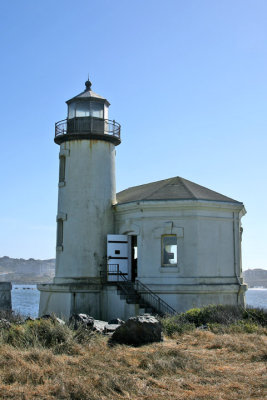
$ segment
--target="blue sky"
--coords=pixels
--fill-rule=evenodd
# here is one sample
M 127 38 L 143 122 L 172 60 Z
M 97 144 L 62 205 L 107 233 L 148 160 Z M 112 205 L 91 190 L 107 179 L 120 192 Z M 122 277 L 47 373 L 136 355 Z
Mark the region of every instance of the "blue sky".
M 0 2 L 1 25 L 0 29 L 1 139 L 0 157 L 1 163 L 0 256 L 46 258 L 55 257 L 55 243 L 58 167 L 58 146 L 53 143 L 54 123 L 66 117 L 66 100 L 81 92 L 89 71 L 94 91 L 106 97 L 111 103 L 110 116 L 122 124 L 122 143 L 117 149 L 117 190 L 140 184 L 175 176 L 181 176 L 245 203 L 247 214 L 243 219 L 243 269 L 251 267 L 267 268 L 266 200 L 267 196 L 266 172 L 267 84 L 266 78 L 267 62 L 267 2 L 256 0 L 215 1 L 179 0 L 92 1 L 86 0 L 11 1 Z

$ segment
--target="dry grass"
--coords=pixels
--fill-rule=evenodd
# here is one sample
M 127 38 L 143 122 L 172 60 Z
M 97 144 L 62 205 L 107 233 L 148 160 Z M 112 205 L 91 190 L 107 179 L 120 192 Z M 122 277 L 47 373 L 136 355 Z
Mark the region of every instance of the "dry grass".
M 17 349 L 5 343 L 0 346 L 0 398 L 21 400 L 44 399 L 100 400 L 109 399 L 153 399 L 157 400 L 180 399 L 192 400 L 209 399 L 213 400 L 250 399 L 267 399 L 267 376 L 266 372 L 267 350 L 267 339 L 266 335 L 240 333 L 236 334 L 215 334 L 211 332 L 196 330 L 170 339 L 165 337 L 164 342 L 136 348 L 124 346 L 109 347 L 105 337 L 95 336 L 84 344 L 77 344 L 68 347 L 66 343 L 59 344 L 55 347 L 46 349 L 38 348 Z

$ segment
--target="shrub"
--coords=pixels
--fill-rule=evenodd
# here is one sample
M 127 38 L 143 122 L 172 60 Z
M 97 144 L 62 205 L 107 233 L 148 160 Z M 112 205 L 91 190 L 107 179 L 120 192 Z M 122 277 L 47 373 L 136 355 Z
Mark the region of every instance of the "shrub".
M 220 324 L 216 323 L 209 323 L 207 324 L 209 331 L 210 331 L 216 334 L 225 334 L 242 333 L 246 333 L 267 334 L 267 332 L 266 328 L 262 327 L 262 326 L 251 321 L 245 321 L 241 320 L 237 322 L 229 325 Z
M 73 337 L 76 342 L 80 344 L 83 344 L 91 340 L 96 334 L 89 329 L 85 329 L 82 325 L 80 325 L 77 330 L 74 331 L 74 333 Z
M 189 323 L 183 322 L 178 320 L 173 317 L 165 317 L 167 318 L 163 318 L 161 322 L 162 322 L 163 330 L 168 336 L 172 336 L 175 334 L 181 334 L 192 330 L 195 329 L 195 325 L 191 323 Z
M 252 308 L 248 307 L 243 313 L 243 319 L 248 319 L 253 321 L 265 327 L 267 326 L 267 310 L 262 309 L 258 308 Z
M 229 327 L 229 333 L 257 333 L 261 334 L 264 333 L 261 326 L 258 324 L 254 322 L 247 320 L 249 321 L 240 320 L 235 324 L 231 324 Z
M 2 336 L 2 343 L 6 343 L 19 348 L 26 348 L 34 346 L 49 348 L 65 342 L 71 339 L 72 335 L 71 330 L 67 327 L 54 322 L 53 320 L 48 320 L 40 319 L 42 320 L 28 321 L 20 325 L 12 324 L 10 328 L 1 332 Z
M 211 305 L 201 308 L 194 308 L 171 317 L 166 317 L 162 319 L 162 323 L 163 329 L 166 335 L 171 336 L 175 334 L 181 334 L 198 327 L 205 326 L 214 333 L 232 333 L 236 332 L 249 333 L 265 333 L 266 329 L 261 329 L 267 326 L 267 311 L 262 309 L 253 309 L 249 308 L 245 311 L 242 307 L 229 305 Z
M 20 323 L 24 322 L 24 318 L 19 314 L 14 312 L 15 311 L 7 310 L 0 310 L 0 319 L 4 319 L 12 323 Z
M 182 314 L 181 313 L 181 318 L 189 322 L 194 323 L 198 327 L 210 323 L 229 324 L 241 319 L 243 315 L 243 311 L 241 307 L 234 306 L 230 305 L 211 305 L 201 308 L 195 308 L 188 311 Z

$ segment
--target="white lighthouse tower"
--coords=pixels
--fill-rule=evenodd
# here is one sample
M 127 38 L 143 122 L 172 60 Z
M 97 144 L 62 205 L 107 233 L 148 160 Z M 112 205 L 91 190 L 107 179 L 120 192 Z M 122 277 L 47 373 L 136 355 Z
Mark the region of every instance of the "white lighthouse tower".
M 98 294 L 101 288 L 100 275 L 106 269 L 107 259 L 106 247 L 107 235 L 114 231 L 112 207 L 116 200 L 115 167 L 115 148 L 120 142 L 120 125 L 114 121 L 108 119 L 109 102 L 91 90 L 91 83 L 88 79 L 85 83 L 85 90 L 81 93 L 67 101 L 68 109 L 68 119 L 56 123 L 54 142 L 60 146 L 59 159 L 59 177 L 57 226 L 56 261 L 56 272 L 53 284 L 43 285 L 37 285 L 41 292 L 39 314 L 54 312 L 60 315 L 69 315 L 74 312 L 85 312 L 97 314 L 100 306 Z

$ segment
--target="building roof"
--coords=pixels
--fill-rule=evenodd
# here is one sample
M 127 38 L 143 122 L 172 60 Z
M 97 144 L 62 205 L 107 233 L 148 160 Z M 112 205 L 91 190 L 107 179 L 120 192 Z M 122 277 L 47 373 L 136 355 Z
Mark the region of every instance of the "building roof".
M 131 202 L 140 201 L 181 200 L 201 200 L 233 203 L 242 204 L 242 202 L 240 202 L 192 182 L 181 177 L 174 177 L 171 178 L 146 184 L 129 188 L 118 193 L 117 194 L 117 204 L 127 203 Z

